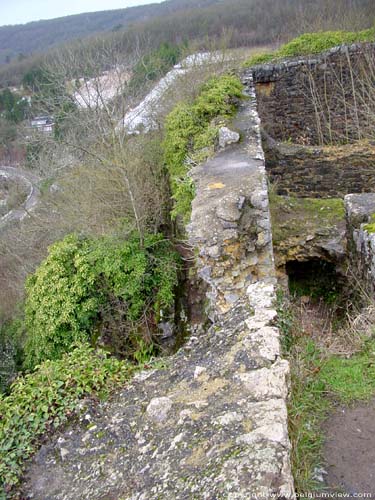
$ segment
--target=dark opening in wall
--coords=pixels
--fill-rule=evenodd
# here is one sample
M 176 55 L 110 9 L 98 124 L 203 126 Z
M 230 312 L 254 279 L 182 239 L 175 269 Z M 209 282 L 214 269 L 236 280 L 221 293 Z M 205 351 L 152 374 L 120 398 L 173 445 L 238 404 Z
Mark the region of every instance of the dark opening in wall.
M 286 270 L 289 280 L 289 291 L 294 296 L 307 296 L 317 301 L 322 300 L 327 303 L 334 303 L 342 297 L 345 286 L 345 277 L 338 273 L 333 263 L 318 259 L 312 259 L 305 261 L 290 261 L 286 263 Z

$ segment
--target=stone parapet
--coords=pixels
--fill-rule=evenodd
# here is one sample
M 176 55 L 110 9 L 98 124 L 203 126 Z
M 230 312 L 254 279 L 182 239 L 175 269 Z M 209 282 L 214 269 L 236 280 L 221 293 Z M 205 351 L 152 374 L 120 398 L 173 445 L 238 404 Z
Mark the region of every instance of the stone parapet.
M 196 183 L 196 192 L 189 229 L 190 241 L 197 254 L 197 271 L 208 286 L 207 306 L 212 325 L 205 333 L 190 338 L 177 354 L 165 360 L 165 367 L 140 373 L 111 401 L 94 406 L 86 418 L 90 426 L 75 425 L 42 447 L 28 469 L 23 492 L 36 500 L 94 500 L 114 498 L 124 500 L 219 500 L 295 499 L 290 462 L 290 448 L 287 423 L 287 405 L 289 366 L 280 353 L 280 332 L 275 326 L 275 274 L 266 178 L 254 89 L 251 74 L 244 77 L 247 99 L 243 101 L 239 113 L 232 126 L 242 136 L 242 142 L 227 147 L 192 173 Z

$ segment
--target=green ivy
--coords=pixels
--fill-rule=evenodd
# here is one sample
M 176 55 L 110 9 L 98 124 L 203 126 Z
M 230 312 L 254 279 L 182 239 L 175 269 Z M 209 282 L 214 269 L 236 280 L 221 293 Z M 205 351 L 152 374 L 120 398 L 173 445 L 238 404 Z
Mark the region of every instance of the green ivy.
M 180 215 L 185 223 L 190 219 L 191 203 L 195 193 L 194 184 L 189 174 L 190 166 L 204 161 L 212 154 L 220 125 L 215 125 L 213 121 L 219 122 L 219 118 L 227 119 L 235 112 L 237 103 L 243 96 L 241 82 L 237 77 L 226 75 L 224 76 L 211 78 L 202 88 L 200 93 L 192 104 L 184 103 L 179 103 L 166 118 L 165 127 L 165 139 L 163 145 L 165 162 L 169 172 L 171 185 L 172 195 L 175 202 L 172 212 L 173 219 Z
M 30 369 L 47 359 L 57 359 L 70 349 L 72 344 L 78 341 L 96 341 L 100 327 L 101 311 L 107 307 L 111 300 L 120 304 L 125 313 L 124 320 L 133 325 L 145 314 L 160 315 L 160 310 L 172 308 L 174 300 L 174 289 L 177 283 L 178 256 L 171 248 L 171 243 L 163 239 L 162 235 L 146 235 L 142 247 L 138 236 L 134 235 L 126 241 L 105 237 L 98 239 L 71 235 L 50 247 L 48 257 L 26 282 L 25 322 L 27 333 L 25 349 L 25 367 Z
M 65 354 L 59 361 L 46 361 L 39 366 L 35 372 L 18 378 L 11 387 L 11 392 L 9 396 L 0 396 L 0 499 L 2 487 L 5 493 L 13 486 L 17 484 L 22 473 L 24 461 L 29 458 L 38 446 L 38 440 L 45 432 L 57 428 L 66 422 L 69 417 L 77 412 L 77 408 L 79 401 L 88 396 L 96 395 L 102 397 L 106 396 L 113 388 L 124 383 L 135 369 L 131 365 L 108 356 L 103 350 L 96 351 L 86 344 L 78 344 L 69 354 Z

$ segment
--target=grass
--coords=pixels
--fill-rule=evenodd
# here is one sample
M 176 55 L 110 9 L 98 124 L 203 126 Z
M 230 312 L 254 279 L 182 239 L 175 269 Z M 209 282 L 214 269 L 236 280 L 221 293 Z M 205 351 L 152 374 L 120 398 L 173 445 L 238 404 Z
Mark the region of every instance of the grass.
M 289 57 L 303 56 L 315 54 L 323 52 L 340 45 L 349 45 L 354 43 L 367 42 L 375 42 L 375 28 L 364 30 L 358 32 L 338 31 L 332 31 L 312 33 L 307 33 L 300 36 L 281 46 L 282 47 L 273 53 L 259 54 L 254 55 L 244 63 L 245 67 L 249 67 L 266 63 Z
M 375 393 L 375 341 L 371 340 L 365 343 L 362 351 L 348 359 L 336 356 L 333 356 L 327 360 L 322 368 L 320 378 L 327 387 L 329 392 L 338 402 L 346 404 L 351 404 L 359 400 L 364 401 L 371 399 Z
M 322 465 L 322 449 L 324 438 L 321 427 L 323 422 L 329 415 L 330 409 L 339 404 L 349 405 L 359 401 L 366 401 L 375 395 L 375 338 L 363 341 L 362 351 L 349 358 L 333 355 L 317 347 L 314 341 L 302 333 L 293 310 L 293 306 L 287 303 L 280 294 L 278 302 L 279 327 L 283 336 L 284 355 L 289 359 L 291 368 L 291 391 L 288 405 L 289 425 L 289 433 L 292 446 L 291 460 L 296 489 L 297 493 L 309 491 L 316 491 L 323 486 L 316 482 L 313 477 L 314 469 Z

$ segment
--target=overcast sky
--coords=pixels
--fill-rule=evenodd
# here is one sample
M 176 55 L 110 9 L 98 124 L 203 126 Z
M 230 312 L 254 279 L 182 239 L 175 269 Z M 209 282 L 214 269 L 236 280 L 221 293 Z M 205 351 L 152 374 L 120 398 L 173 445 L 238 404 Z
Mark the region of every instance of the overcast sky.
M 163 0 L 0 0 L 0 26 L 11 24 L 21 24 L 42 19 L 48 19 L 86 12 L 90 12 L 122 8 L 138 5 L 153 3 L 155 2 L 159 3 Z

